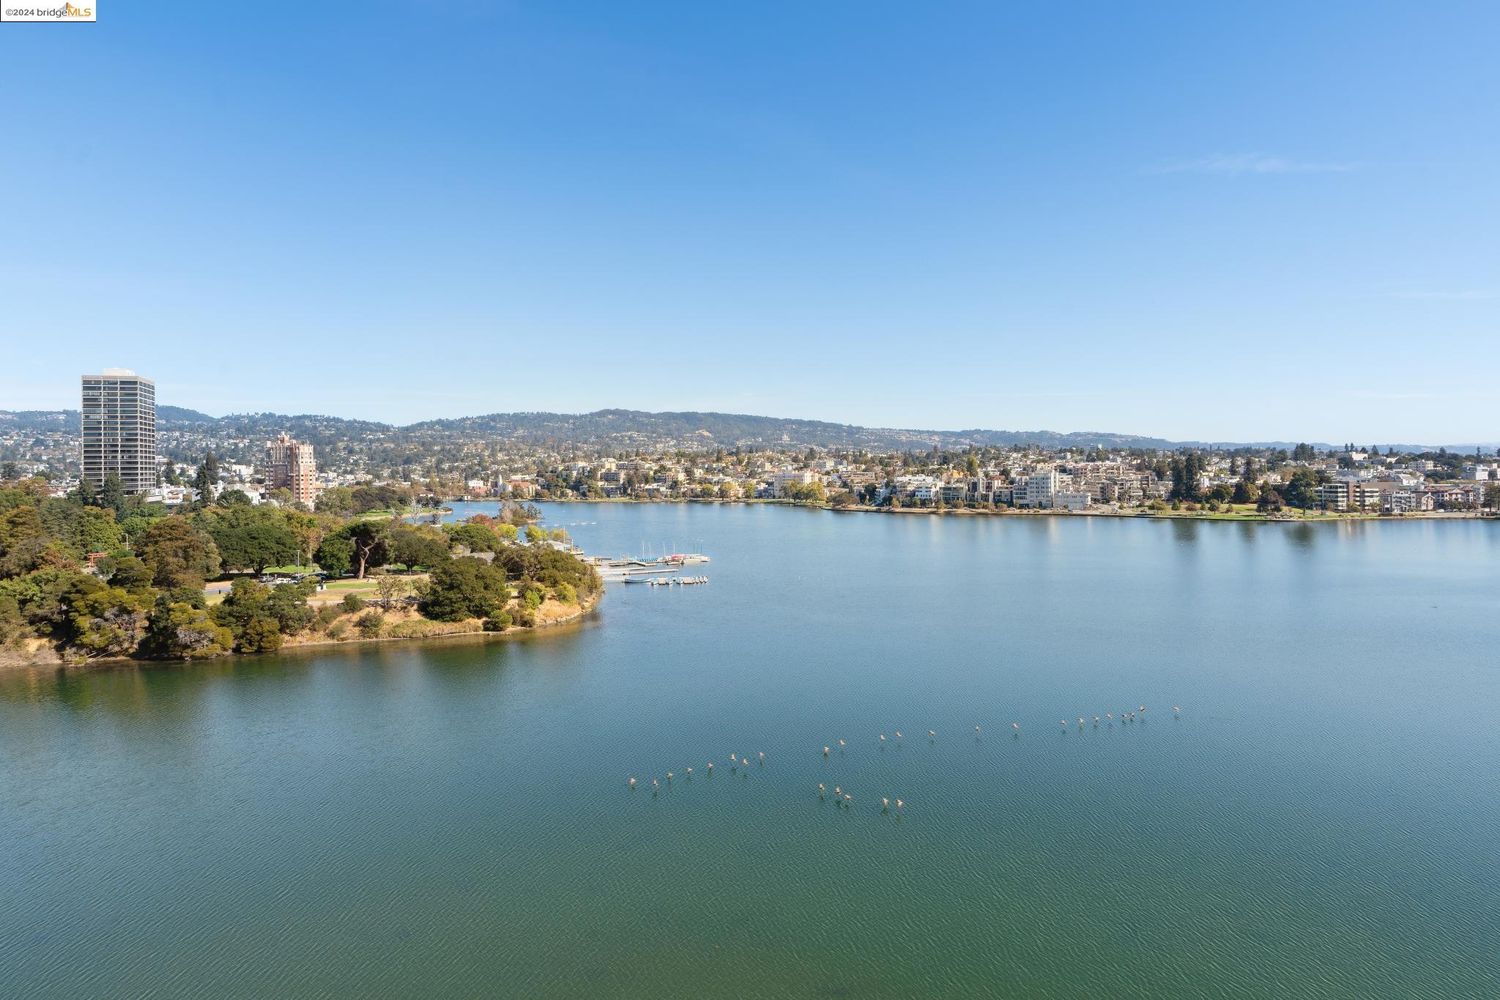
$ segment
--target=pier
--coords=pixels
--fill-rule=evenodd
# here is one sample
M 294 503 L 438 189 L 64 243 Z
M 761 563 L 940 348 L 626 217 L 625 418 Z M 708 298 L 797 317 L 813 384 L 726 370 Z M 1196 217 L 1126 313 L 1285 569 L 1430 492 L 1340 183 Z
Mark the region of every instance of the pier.
M 645 578 L 656 577 L 670 577 L 680 573 L 685 566 L 706 564 L 710 561 L 709 557 L 700 553 L 676 553 L 652 559 L 633 557 L 612 558 L 594 557 L 584 559 L 596 569 L 606 582 L 646 582 Z M 706 582 L 706 578 L 692 578 L 699 582 Z

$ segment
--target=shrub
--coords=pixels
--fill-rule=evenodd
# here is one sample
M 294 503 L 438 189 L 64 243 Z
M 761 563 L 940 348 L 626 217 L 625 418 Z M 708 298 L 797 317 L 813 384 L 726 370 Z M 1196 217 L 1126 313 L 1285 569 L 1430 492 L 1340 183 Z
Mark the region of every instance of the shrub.
M 380 636 L 384 622 L 384 617 L 379 611 L 368 611 L 360 616 L 356 621 L 355 625 L 362 638 L 375 638 Z
M 367 602 L 360 595 L 351 592 L 344 595 L 341 604 L 342 612 L 349 613 L 357 613 L 364 610 Z
M 279 649 L 282 643 L 282 634 L 276 619 L 267 615 L 256 615 L 247 622 L 239 633 L 236 646 L 237 650 L 242 653 L 258 653 L 273 652 Z
M 542 585 L 533 580 L 523 580 L 518 586 L 518 594 L 523 607 L 528 610 L 535 611 L 541 604 L 546 596 Z
M 347 638 L 351 630 L 351 626 L 348 620 L 340 618 L 328 630 L 328 636 L 336 641 L 342 641 Z
M 556 589 L 556 595 L 559 601 L 569 604 L 575 604 L 578 600 L 577 590 L 572 584 L 564 582 L 558 585 Z
M 485 619 L 483 623 L 483 630 L 487 632 L 502 632 L 509 628 L 513 625 L 513 620 L 507 612 L 502 611 L 497 614 Z
M 337 606 L 325 605 L 319 609 L 315 620 L 318 628 L 325 631 L 336 621 L 341 617 L 341 610 Z

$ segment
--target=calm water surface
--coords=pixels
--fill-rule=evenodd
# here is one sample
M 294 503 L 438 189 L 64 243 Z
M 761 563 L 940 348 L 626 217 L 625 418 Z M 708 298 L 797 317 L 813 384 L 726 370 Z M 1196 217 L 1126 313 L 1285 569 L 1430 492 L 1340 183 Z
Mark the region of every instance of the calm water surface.
M 1494 641 L 1500 605 L 1500 523 L 1233 524 L 1075 518 L 944 518 L 850 515 L 760 507 L 572 505 L 547 509 L 590 552 L 702 549 L 712 555 L 707 588 L 611 587 L 600 614 L 573 631 L 529 640 L 348 648 L 189 667 L 0 674 L 0 996 L 701 998 L 706 997 L 1500 997 L 1500 678 Z M 1144 721 L 1093 727 L 1092 718 L 1145 703 Z M 817 799 L 819 781 L 856 796 L 847 811 Z M 625 786 L 671 770 L 679 777 L 659 794 Z M 761 752 L 767 763 L 732 774 L 727 755 Z M 905 816 L 881 815 L 880 796 L 907 799 Z

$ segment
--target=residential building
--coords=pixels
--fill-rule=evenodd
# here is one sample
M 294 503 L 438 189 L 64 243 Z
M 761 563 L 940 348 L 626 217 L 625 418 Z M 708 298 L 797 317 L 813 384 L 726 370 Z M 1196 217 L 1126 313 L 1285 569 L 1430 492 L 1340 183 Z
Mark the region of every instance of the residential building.
M 141 494 L 156 487 L 156 411 L 154 382 L 126 369 L 111 368 L 98 375 L 83 375 L 81 381 L 81 458 L 83 479 L 99 488 L 110 474 L 118 475 L 127 493 Z
M 1318 487 L 1319 500 L 1327 510 L 1337 512 L 1345 512 L 1349 510 L 1351 505 L 1351 485 L 1348 481 L 1338 480 L 1330 483 L 1323 484 Z
M 788 495 L 787 486 L 808 486 L 817 480 L 812 472 L 805 470 L 783 470 L 776 473 L 771 477 L 772 497 L 783 498 Z
M 1028 475 L 1014 487 L 1014 504 L 1019 507 L 1050 508 L 1054 505 L 1055 494 L 1062 490 L 1063 478 L 1054 468 Z
M 1092 497 L 1090 493 L 1079 491 L 1059 491 L 1053 494 L 1053 503 L 1055 507 L 1071 511 L 1083 511 L 1090 507 Z
M 893 495 L 905 502 L 916 502 L 921 503 L 934 502 L 939 498 L 942 485 L 941 481 L 930 475 L 916 474 L 895 477 L 892 488 Z
M 270 489 L 287 489 L 292 493 L 293 500 L 311 509 L 315 503 L 317 492 L 314 450 L 311 444 L 298 441 L 283 432 L 273 441 L 267 442 L 265 458 L 266 485 Z

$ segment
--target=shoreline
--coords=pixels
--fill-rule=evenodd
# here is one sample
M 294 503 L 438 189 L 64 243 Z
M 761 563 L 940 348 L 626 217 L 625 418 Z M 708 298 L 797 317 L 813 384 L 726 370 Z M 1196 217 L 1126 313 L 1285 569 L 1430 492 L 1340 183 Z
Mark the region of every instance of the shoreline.
M 1208 511 L 1158 511 L 1142 509 L 1114 510 L 1101 507 L 1078 511 L 1058 509 L 1025 509 L 989 510 L 963 507 L 939 508 L 901 507 L 897 508 L 856 505 L 837 507 L 829 504 L 765 498 L 731 499 L 689 497 L 654 500 L 624 497 L 604 498 L 574 498 L 534 498 L 527 502 L 549 504 L 620 504 L 645 505 L 697 504 L 720 505 L 770 505 L 842 513 L 866 513 L 894 515 L 1014 517 L 1095 517 L 1217 521 L 1231 523 L 1274 523 L 1301 524 L 1363 521 L 1472 520 L 1500 520 L 1500 514 L 1471 511 L 1437 511 L 1390 514 L 1359 512 L 1319 512 L 1313 515 L 1291 514 L 1230 514 Z M 492 500 L 462 501 L 484 504 Z
M 229 653 L 225 655 L 200 659 L 145 659 L 133 657 L 103 657 L 79 660 L 67 660 L 46 644 L 34 650 L 28 655 L 0 649 L 0 673 L 39 669 L 82 671 L 117 668 L 128 665 L 147 667 L 160 666 L 186 666 L 202 663 L 227 663 L 239 660 L 250 660 L 300 651 L 321 652 L 333 647 L 344 647 L 386 643 L 414 643 L 468 638 L 512 640 L 549 633 L 555 630 L 578 625 L 597 610 L 604 596 L 602 587 L 597 593 L 567 614 L 541 622 L 531 627 L 513 626 L 503 631 L 486 631 L 481 627 L 468 627 L 418 636 L 386 636 L 334 639 L 325 637 L 301 641 L 288 641 L 273 653 Z M 472 626 L 480 620 L 472 619 L 454 625 Z

